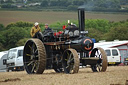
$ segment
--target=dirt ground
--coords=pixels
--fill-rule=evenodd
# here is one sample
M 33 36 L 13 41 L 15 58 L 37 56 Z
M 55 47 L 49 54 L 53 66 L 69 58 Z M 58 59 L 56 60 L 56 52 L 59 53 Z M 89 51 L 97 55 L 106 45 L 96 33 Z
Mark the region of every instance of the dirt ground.
M 69 74 L 59 73 L 55 73 L 54 70 L 45 70 L 43 74 L 34 75 L 30 75 L 25 72 L 27 71 L 15 72 L 1 72 L 0 75 L 0 85 L 128 85 L 128 66 L 110 66 L 108 67 L 106 72 L 92 72 L 90 68 L 83 68 L 79 70 L 79 73 L 75 74 Z

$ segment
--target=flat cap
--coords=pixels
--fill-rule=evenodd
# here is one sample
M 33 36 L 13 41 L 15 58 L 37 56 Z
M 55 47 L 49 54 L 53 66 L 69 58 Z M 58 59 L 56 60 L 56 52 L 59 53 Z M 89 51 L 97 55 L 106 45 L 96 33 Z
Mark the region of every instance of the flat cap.
M 48 23 L 46 23 L 44 24 L 48 26 Z

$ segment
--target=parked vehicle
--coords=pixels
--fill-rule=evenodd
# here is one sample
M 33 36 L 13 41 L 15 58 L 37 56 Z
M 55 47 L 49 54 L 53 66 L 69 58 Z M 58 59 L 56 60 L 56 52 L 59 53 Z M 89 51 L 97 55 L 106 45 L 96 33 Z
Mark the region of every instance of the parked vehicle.
M 7 54 L 7 50 L 6 52 L 4 51 L 5 52 L 0 52 L 0 72 L 6 72 L 6 66 Z
M 124 58 L 124 64 L 127 65 L 128 65 L 128 57 L 126 58 Z
M 23 50 L 24 46 L 19 46 L 21 47 L 11 48 L 8 52 L 7 61 L 6 66 L 7 64 L 7 71 L 11 70 L 12 71 L 19 71 L 24 70 L 23 59 Z
M 121 56 L 119 50 L 116 48 L 106 48 L 104 49 L 107 55 L 108 64 L 111 65 L 117 65 L 121 63 Z

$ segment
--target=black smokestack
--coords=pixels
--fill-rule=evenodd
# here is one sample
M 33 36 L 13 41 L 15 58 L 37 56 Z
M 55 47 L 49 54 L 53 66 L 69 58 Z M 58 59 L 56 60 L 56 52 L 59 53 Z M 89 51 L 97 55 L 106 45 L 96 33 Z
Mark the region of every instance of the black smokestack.
M 81 31 L 85 31 L 85 15 L 84 10 L 86 9 L 82 8 L 78 8 L 78 17 L 79 25 L 79 29 L 80 33 Z

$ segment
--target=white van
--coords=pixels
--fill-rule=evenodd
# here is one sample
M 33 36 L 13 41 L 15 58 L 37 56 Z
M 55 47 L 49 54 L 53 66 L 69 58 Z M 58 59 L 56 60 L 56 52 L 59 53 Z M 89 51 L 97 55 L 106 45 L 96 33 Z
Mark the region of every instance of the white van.
M 119 50 L 116 48 L 106 48 L 104 49 L 107 55 L 108 64 L 111 65 L 117 65 L 121 63 L 121 56 Z
M 2 51 L 4 52 L 0 52 L 0 72 L 6 72 L 6 64 L 7 56 L 8 52 L 6 51 Z
M 23 50 L 24 46 L 19 46 L 21 47 L 17 47 L 15 48 L 9 49 L 7 57 L 7 64 L 6 62 L 7 67 L 7 71 L 11 70 L 14 71 L 19 71 L 24 70 L 23 59 Z

